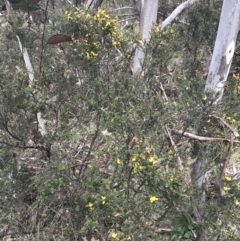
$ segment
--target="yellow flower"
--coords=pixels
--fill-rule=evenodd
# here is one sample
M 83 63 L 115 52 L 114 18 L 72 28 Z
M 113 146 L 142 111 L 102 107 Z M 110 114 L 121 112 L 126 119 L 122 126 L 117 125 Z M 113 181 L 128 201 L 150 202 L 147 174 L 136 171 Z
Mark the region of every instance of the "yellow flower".
M 205 133 L 207 133 L 208 132 L 206 127 L 203 127 L 204 134 Z
M 103 206 L 106 202 L 106 196 L 101 196 Z
M 234 202 L 236 206 L 239 206 L 240 204 L 239 200 L 235 198 L 234 197 Z
M 116 162 L 117 162 L 118 166 L 119 165 L 123 162 L 118 158 Z
M 171 176 L 169 180 L 171 181 L 169 182 L 173 182 L 175 178 L 172 176 Z
M 137 158 L 135 155 L 132 159 L 132 162 L 134 162 L 138 159 Z
M 149 154 L 153 151 L 153 147 L 146 147 L 145 150 L 145 152 Z M 149 137 L 149 139 L 150 139 L 150 138 Z
M 91 202 L 90 201 L 87 205 L 88 208 L 92 210 L 94 207 L 93 203 Z
M 138 162 L 135 162 L 134 165 L 134 171 L 136 172 L 140 170 L 143 170 L 144 167 Z
M 112 234 L 111 232 L 111 238 L 116 239 L 117 237 L 117 233 L 113 232 Z
M 232 178 L 228 176 L 226 177 L 225 178 L 226 181 L 231 181 L 232 179 Z
M 207 96 L 205 94 L 202 98 L 202 100 L 206 101 L 207 100 Z
M 157 163 L 157 159 L 156 155 L 152 155 L 154 156 L 150 156 L 149 161 L 150 163 L 155 164 Z
M 225 186 L 224 185 L 223 190 L 226 191 L 230 190 L 230 188 Z
M 150 199 L 150 203 L 153 203 L 159 200 L 158 199 L 156 196 L 151 196 Z
M 131 237 L 129 236 L 128 235 L 127 240 L 131 240 Z

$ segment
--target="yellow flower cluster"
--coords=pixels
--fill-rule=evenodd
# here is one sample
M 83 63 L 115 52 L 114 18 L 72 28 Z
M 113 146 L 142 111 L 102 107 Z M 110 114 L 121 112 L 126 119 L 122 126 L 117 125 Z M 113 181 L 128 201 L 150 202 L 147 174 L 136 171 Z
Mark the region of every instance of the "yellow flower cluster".
M 237 74 L 233 74 L 233 78 L 238 81 L 240 81 L 240 74 L 239 73 Z M 237 90 L 240 91 L 240 86 L 239 87 L 238 85 Z
M 137 152 L 139 153 L 134 155 L 133 156 L 131 160 L 134 168 L 134 172 L 137 172 L 143 170 L 148 167 L 149 167 L 149 164 L 151 164 L 150 166 L 154 165 L 157 163 L 158 157 L 156 156 L 154 148 L 150 146 L 148 146 L 140 152 L 142 153 Z M 137 150 L 141 150 L 142 149 L 143 141 L 140 139 L 136 137 L 134 137 L 132 141 L 132 142 L 134 146 Z
M 94 208 L 94 204 L 91 202 L 90 201 L 87 205 L 87 207 L 91 210 L 95 209 Z
M 236 121 L 233 117 L 229 116 L 227 116 L 226 119 L 229 123 L 235 123 Z
M 119 36 L 117 33 L 117 17 L 111 17 L 104 9 L 99 9 L 95 15 L 86 10 L 80 8 L 73 11 L 66 11 L 65 14 L 68 21 L 75 24 L 79 26 L 79 30 L 82 37 L 81 39 L 77 39 L 72 36 L 73 41 L 72 43 L 81 47 L 81 51 L 80 55 L 89 58 L 96 58 L 102 52 L 106 50 L 112 46 L 121 47 L 121 42 Z
M 233 78 L 236 80 L 240 81 L 240 74 L 233 74 Z
M 102 204 L 104 205 L 106 202 L 106 196 L 101 196 Z
M 174 29 L 172 28 L 168 28 L 167 30 L 163 30 L 161 26 L 162 25 L 156 25 L 152 28 L 151 32 L 152 30 L 152 33 L 159 34 L 157 35 L 163 36 L 168 34 L 173 35 L 174 33 Z
M 117 17 L 113 18 L 111 18 L 109 14 L 107 14 L 105 10 L 100 9 L 96 14 L 94 17 L 94 20 L 98 23 L 100 24 L 102 30 L 111 32 L 112 36 L 115 37 L 116 37 L 117 33 L 117 22 L 118 18 Z
M 156 196 L 155 196 L 150 196 L 149 201 L 151 202 L 149 203 L 153 203 L 159 200 L 158 199 Z

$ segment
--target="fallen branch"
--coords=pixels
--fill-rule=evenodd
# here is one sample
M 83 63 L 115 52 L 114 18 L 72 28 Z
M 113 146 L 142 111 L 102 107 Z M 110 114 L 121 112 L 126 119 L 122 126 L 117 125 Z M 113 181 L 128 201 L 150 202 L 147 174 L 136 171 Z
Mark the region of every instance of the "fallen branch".
M 193 139 L 201 141 L 224 141 L 231 142 L 231 138 L 230 140 L 226 138 L 211 137 L 199 136 L 188 132 L 184 132 L 181 130 L 171 130 L 172 133 L 181 135 L 187 138 Z M 235 143 L 240 143 L 240 141 L 232 141 Z

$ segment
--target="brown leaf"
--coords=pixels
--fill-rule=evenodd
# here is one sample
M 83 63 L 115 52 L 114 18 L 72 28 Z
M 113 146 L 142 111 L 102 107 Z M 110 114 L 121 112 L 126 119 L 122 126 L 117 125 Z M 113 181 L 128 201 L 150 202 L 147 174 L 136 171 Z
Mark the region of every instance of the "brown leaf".
M 61 34 L 57 34 L 55 35 L 54 35 L 48 39 L 47 44 L 56 44 L 66 42 L 72 41 L 71 37 L 70 37 L 66 35 Z

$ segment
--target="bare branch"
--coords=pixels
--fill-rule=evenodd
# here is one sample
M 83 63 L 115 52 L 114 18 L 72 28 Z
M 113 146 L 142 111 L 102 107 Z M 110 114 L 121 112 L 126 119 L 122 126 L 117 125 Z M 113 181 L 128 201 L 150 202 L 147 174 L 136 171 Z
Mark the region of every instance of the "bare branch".
M 229 163 L 229 162 L 232 152 L 234 140 L 234 135 L 235 134 L 231 133 L 231 137 L 229 145 L 227 152 L 225 161 L 224 162 L 221 174 L 221 177 L 219 177 L 223 180 L 225 178 L 225 174 L 227 167 Z
M 215 115 L 209 115 L 210 118 L 214 118 L 220 120 L 228 129 L 229 127 L 229 130 L 233 133 L 235 137 L 238 137 L 239 135 L 237 131 L 229 124 L 222 118 Z
M 210 137 L 198 136 L 198 135 L 187 132 L 183 132 L 182 130 L 172 130 L 172 133 L 178 134 L 188 138 L 197 140 L 202 141 L 225 141 L 230 142 L 232 141 L 226 138 Z M 234 141 L 234 143 L 240 143 L 240 141 Z
M 168 18 L 163 21 L 161 26 L 162 28 L 163 29 L 164 29 L 173 22 L 175 18 L 186 8 L 192 5 L 198 1 L 200 0 L 188 0 L 178 6 L 171 14 Z
M 177 156 L 177 160 L 178 164 L 180 170 L 183 170 L 183 167 L 181 158 L 180 158 L 178 150 L 176 145 L 172 137 L 168 128 L 166 128 L 166 132 L 169 138 L 173 148 Z

